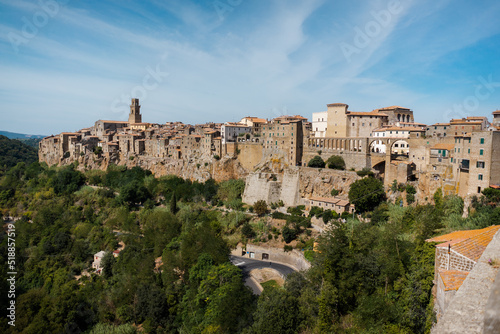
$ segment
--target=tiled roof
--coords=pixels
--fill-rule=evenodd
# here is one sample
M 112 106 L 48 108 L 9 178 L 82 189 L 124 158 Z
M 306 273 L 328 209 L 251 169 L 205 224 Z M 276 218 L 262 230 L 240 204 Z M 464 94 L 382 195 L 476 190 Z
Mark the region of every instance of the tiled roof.
M 388 115 L 387 114 L 379 113 L 378 110 L 377 111 L 365 112 L 354 112 L 350 111 L 349 110 L 348 115 L 357 116 L 365 116 L 382 117 L 388 117 Z
M 410 110 L 409 108 L 405 108 L 400 106 L 388 106 L 390 107 L 381 108 L 377 110 L 390 110 L 397 109 Z
M 431 147 L 431 149 L 442 149 L 450 151 L 454 149 L 454 144 L 450 144 L 438 143 Z
M 429 127 L 434 126 L 448 126 L 451 124 L 449 123 L 436 123 L 428 126 L 431 126 Z
M 456 270 L 440 270 L 439 273 L 440 276 L 443 281 L 445 287 L 444 291 L 456 290 L 461 286 L 463 282 L 466 278 L 469 273 L 467 272 Z
M 452 250 L 474 261 L 477 261 L 500 228 L 500 225 L 494 225 L 483 229 L 475 230 L 459 231 L 426 240 L 429 242 L 444 242 L 435 246 L 437 247 L 446 247 L 450 246 Z

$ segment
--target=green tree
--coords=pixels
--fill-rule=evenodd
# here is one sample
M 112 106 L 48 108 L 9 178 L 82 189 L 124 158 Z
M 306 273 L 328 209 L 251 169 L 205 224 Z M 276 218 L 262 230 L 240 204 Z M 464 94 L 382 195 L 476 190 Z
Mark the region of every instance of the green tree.
M 106 252 L 101 261 L 102 261 L 102 273 L 103 277 L 108 278 L 109 278 L 114 275 L 113 274 L 113 269 L 115 262 L 116 262 L 112 252 Z
M 175 215 L 179 210 L 178 211 L 177 202 L 176 193 L 174 192 L 171 198 L 170 203 L 170 212 Z
M 434 202 L 435 203 L 435 207 L 440 210 L 441 208 L 442 210 L 443 202 L 443 194 L 441 188 L 438 188 L 435 192 L 433 196 Z
M 356 211 L 361 212 L 371 211 L 381 203 L 386 200 L 386 197 L 383 184 L 381 181 L 373 177 L 368 177 L 356 181 L 350 186 L 349 195 L 349 199 L 351 203 L 355 205 Z
M 326 164 L 330 169 L 344 170 L 346 165 L 344 160 L 341 156 L 335 155 L 333 155 L 327 159 Z
M 242 235 L 246 237 L 247 238 L 253 238 L 255 235 L 255 233 L 251 225 L 247 222 L 245 222 L 242 227 L 241 231 Z
M 297 300 L 285 290 L 270 287 L 269 289 L 266 288 L 258 300 L 257 310 L 254 314 L 254 321 L 251 332 L 254 333 L 264 334 L 287 333 L 296 333 L 300 322 L 299 314 L 299 306 Z
M 282 229 L 282 235 L 284 240 L 287 244 L 294 240 L 295 240 L 297 234 L 295 229 L 289 227 L 287 223 Z
M 325 167 L 325 163 L 323 159 L 319 156 L 315 156 L 315 157 L 311 159 L 308 163 L 308 167 L 319 168 L 323 168 Z
M 253 209 L 256 214 L 260 216 L 261 216 L 267 212 L 267 203 L 263 200 L 259 200 L 253 205 Z
M 411 204 L 415 202 L 415 198 L 416 190 L 412 185 L 407 185 L 406 188 L 406 196 L 407 204 Z

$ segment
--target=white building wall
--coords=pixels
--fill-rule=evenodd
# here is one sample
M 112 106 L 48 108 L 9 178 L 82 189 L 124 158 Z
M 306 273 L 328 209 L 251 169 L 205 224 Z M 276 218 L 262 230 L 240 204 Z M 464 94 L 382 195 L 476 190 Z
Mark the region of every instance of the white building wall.
M 328 113 L 329 112 L 326 111 L 322 112 L 312 113 L 312 128 L 314 135 L 314 137 L 325 137 L 327 128 L 327 123 Z

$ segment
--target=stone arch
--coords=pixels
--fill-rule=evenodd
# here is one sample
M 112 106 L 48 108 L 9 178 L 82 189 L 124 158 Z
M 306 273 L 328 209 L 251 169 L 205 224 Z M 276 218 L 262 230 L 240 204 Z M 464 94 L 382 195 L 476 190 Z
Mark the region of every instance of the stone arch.
M 385 141 L 381 139 L 377 138 L 377 139 L 372 140 L 369 145 L 369 152 L 372 153 L 380 153 L 382 154 L 387 152 L 387 145 Z
M 395 140 L 389 145 L 391 154 L 402 155 L 408 155 L 409 153 L 409 145 L 408 141 L 404 138 L 400 138 Z

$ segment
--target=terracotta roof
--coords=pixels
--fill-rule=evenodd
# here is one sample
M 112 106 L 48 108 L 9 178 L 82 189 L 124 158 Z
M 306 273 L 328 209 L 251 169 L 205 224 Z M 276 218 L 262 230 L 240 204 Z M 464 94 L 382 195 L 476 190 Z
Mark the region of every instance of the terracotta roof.
M 441 149 L 448 150 L 450 151 L 454 149 L 454 144 L 450 144 L 438 143 L 439 144 L 435 144 L 431 149 Z
M 247 116 L 247 117 L 242 118 L 244 119 L 248 119 L 255 123 L 264 123 L 268 122 L 264 119 L 256 117 Z
M 458 231 L 441 236 L 426 240 L 429 242 L 444 242 L 435 246 L 437 247 L 451 247 L 451 249 L 472 260 L 477 261 L 500 228 L 500 225 L 494 225 L 483 229 L 462 231 Z
M 354 112 L 350 111 L 349 110 L 348 115 L 357 116 L 365 116 L 382 117 L 388 117 L 388 115 L 387 114 L 379 113 L 377 109 L 377 111 L 373 110 L 375 111 L 367 112 Z
M 466 278 L 468 274 L 468 272 L 461 271 L 457 270 L 440 270 L 439 273 L 440 276 L 443 281 L 445 287 L 444 291 L 456 290 L 461 286 L 463 282 Z
M 400 106 L 388 106 L 390 107 L 386 107 L 378 109 L 376 110 L 388 110 L 399 109 L 410 110 L 409 108 L 405 108 Z
M 393 126 L 395 127 L 392 127 L 382 128 L 387 131 L 387 130 L 390 131 L 410 131 L 410 128 L 400 127 Z
M 500 110 L 497 110 L 491 113 L 494 115 L 496 115 L 500 114 Z
M 448 126 L 451 124 L 449 123 L 436 123 L 428 126 L 431 126 L 429 127 L 434 126 Z

